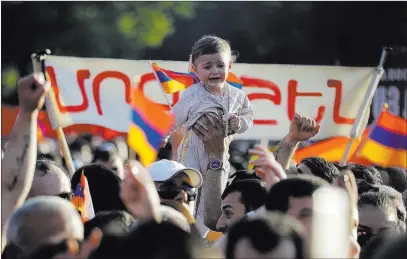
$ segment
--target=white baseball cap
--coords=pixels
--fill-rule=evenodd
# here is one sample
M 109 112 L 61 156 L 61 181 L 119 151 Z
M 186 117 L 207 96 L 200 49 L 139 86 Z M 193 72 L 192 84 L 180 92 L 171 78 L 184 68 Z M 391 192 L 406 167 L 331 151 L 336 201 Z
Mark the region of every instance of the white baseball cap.
M 154 182 L 164 182 L 169 180 L 173 178 L 179 174 L 183 172 L 190 178 L 191 184 L 193 188 L 198 188 L 203 184 L 203 179 L 201 173 L 195 169 L 191 168 L 188 168 L 181 164 L 175 161 L 164 159 L 155 162 L 148 166 L 146 168 L 150 174 Z

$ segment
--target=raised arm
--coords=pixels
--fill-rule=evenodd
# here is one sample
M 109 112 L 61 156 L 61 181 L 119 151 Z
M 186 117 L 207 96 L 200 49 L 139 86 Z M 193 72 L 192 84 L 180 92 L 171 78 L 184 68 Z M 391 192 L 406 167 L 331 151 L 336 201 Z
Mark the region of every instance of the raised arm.
M 5 147 L 5 153 L 2 162 L 2 203 L 1 220 L 2 240 L 6 231 L 6 224 L 8 219 L 14 210 L 23 204 L 30 190 L 33 179 L 37 154 L 37 123 L 38 113 L 44 103 L 44 99 L 46 88 L 45 80 L 43 74 L 28 75 L 19 80 L 18 85 L 18 94 L 20 106 L 19 112 L 9 140 Z M 4 248 L 5 242 L 2 242 L 2 248 Z
M 209 158 L 209 164 L 213 161 L 224 161 L 225 155 L 228 149 L 229 143 L 229 139 L 224 137 L 224 129 L 220 120 L 210 114 L 206 114 L 201 117 L 193 127 L 194 132 L 203 142 L 205 150 L 208 154 Z M 216 225 L 218 220 L 221 215 L 221 196 L 223 191 L 223 187 L 227 180 L 229 173 L 224 171 L 224 167 L 217 169 L 212 169 L 208 166 L 205 182 L 203 188 L 205 206 L 204 217 L 204 222 L 207 227 L 213 230 L 216 230 Z
M 276 159 L 281 165 L 284 169 L 288 169 L 291 161 L 297 149 L 300 142 L 308 140 L 319 132 L 320 128 L 316 121 L 311 118 L 307 117 L 303 117 L 297 114 L 296 113 L 290 125 L 289 133 L 277 146 L 274 152 L 273 152 Z
M 190 108 L 190 103 L 186 99 L 190 100 L 188 99 L 190 98 L 185 98 L 185 96 L 183 96 L 172 108 L 170 112 L 174 114 L 175 119 L 174 124 L 173 124 L 169 134 L 165 137 L 163 145 L 165 146 L 172 134 L 180 129 L 181 126 L 186 122 Z

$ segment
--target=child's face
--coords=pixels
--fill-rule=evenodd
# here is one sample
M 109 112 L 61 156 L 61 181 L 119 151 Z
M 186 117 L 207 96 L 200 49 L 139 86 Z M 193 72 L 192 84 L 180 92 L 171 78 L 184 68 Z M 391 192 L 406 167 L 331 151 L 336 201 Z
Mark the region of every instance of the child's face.
M 198 76 L 201 81 L 208 87 L 213 88 L 222 86 L 226 79 L 228 75 L 231 65 L 230 55 L 225 52 L 221 52 L 223 53 L 208 54 L 200 56 L 196 59 L 195 64 L 195 69 Z

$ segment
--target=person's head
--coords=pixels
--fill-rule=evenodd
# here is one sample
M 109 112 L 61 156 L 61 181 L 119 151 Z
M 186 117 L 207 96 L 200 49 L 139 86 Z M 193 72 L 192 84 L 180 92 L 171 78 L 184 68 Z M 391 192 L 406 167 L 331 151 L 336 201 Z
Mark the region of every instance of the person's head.
M 226 187 L 221 197 L 222 199 L 221 209 L 222 213 L 217 223 L 216 227 L 217 231 L 223 232 L 227 232 L 230 226 L 237 221 L 246 216 L 247 213 L 254 211 L 263 206 L 266 200 L 267 194 L 267 188 L 264 182 L 260 180 L 254 179 L 246 179 L 234 182 Z
M 166 218 L 174 223 L 187 232 L 196 237 L 200 237 L 202 236 L 196 224 L 195 218 L 193 216 L 193 212 L 189 207 L 184 204 L 178 202 L 173 200 L 162 200 L 160 209 L 162 213 L 163 219 L 165 222 Z
M 216 36 L 205 35 L 196 42 L 192 49 L 191 58 L 192 63 L 200 80 L 208 87 L 212 88 L 215 87 L 220 87 L 226 80 L 232 64 L 235 60 L 235 55 L 232 51 L 229 42 Z
M 135 220 L 130 214 L 125 211 L 103 211 L 95 214 L 95 217 L 84 224 L 84 234 L 86 239 L 90 235 L 94 228 L 99 228 L 104 235 L 111 236 L 122 236 L 126 234 L 130 231 L 131 227 Z
M 146 167 L 156 185 L 159 196 L 161 200 L 175 200 L 181 203 L 185 203 L 189 205 L 192 202 L 197 198 L 197 189 L 202 185 L 203 179 L 201 173 L 196 170 L 191 168 L 187 168 L 183 165 L 175 161 L 163 159 L 153 163 Z
M 164 205 L 160 205 L 160 212 L 162 216 L 162 221 L 168 221 L 174 224 L 183 230 L 189 233 L 191 232 L 191 227 L 188 221 L 184 215 L 182 213 L 175 209 L 169 206 Z
M 382 181 L 384 185 L 389 185 L 389 181 L 390 181 L 387 171 L 387 168 L 386 168 L 379 166 L 375 165 L 377 166 L 374 166 L 376 170 L 380 173 Z
M 50 252 L 63 252 L 64 244 L 68 239 L 73 239 L 81 242 L 84 237 L 84 230 L 81 218 L 72 203 L 59 197 L 51 196 L 39 196 L 28 200 L 11 215 L 7 231 L 7 236 L 8 248 L 15 254 L 9 258 L 22 258 L 20 257 L 32 258 L 36 254 L 45 249 L 47 254 L 51 257 Z
M 109 168 L 115 172 L 122 180 L 124 177 L 124 163 L 118 152 L 118 150 L 115 144 L 109 142 L 105 142 L 94 151 L 94 155 L 92 163 L 101 164 Z
M 123 161 L 125 161 L 129 159 L 129 147 L 127 143 L 127 138 L 126 138 L 122 136 L 119 136 L 115 138 L 111 141 L 115 144 L 116 148 L 117 146 L 118 154 Z
M 368 183 L 373 185 L 378 184 L 383 184 L 383 181 L 381 177 L 380 173 L 377 169 L 372 166 L 366 166 L 358 164 L 349 164 L 344 167 L 342 167 L 341 171 L 346 170 L 350 170 L 354 175 L 357 181 L 358 180 L 363 180 Z
M 254 170 L 239 170 L 237 171 L 228 177 L 228 179 L 227 186 L 237 181 L 249 179 L 262 180 L 255 172 Z
M 159 151 L 157 155 L 157 161 L 164 159 L 171 160 L 173 155 L 172 146 L 172 144 L 168 142 L 165 146 L 165 147 L 159 149 Z
M 340 176 L 340 172 L 339 171 L 335 166 L 335 165 L 328 161 L 320 157 L 307 157 L 301 161 L 301 163 L 296 166 L 296 170 L 298 174 L 307 174 L 316 176 L 321 178 L 331 183 Z
M 119 253 L 116 258 L 130 258 L 134 257 L 147 259 L 151 258 L 185 258 L 183 259 L 193 258 L 195 245 L 195 241 L 191 236 L 191 235 L 174 224 L 168 221 L 157 223 L 154 221 L 148 221 L 139 224 L 126 238 L 123 243 L 123 247 L 122 251 L 118 251 Z
M 307 236 L 307 240 L 311 241 L 313 206 L 313 195 L 315 191 L 322 187 L 329 185 L 326 181 L 318 177 L 310 175 L 301 175 L 294 178 L 288 178 L 277 183 L 271 187 L 268 193 L 265 206 L 267 211 L 278 211 L 286 214 L 300 221 L 304 225 Z
M 123 244 L 126 239 L 127 236 L 115 235 L 103 235 L 103 237 L 97 249 L 92 252 L 88 259 L 100 259 L 127 258 L 132 258 L 125 255 L 120 253 L 127 248 Z
M 405 259 L 407 252 L 407 235 L 405 234 L 391 239 L 382 247 L 378 250 L 378 252 L 370 259 Z
M 359 213 L 358 241 L 362 248 L 370 239 L 378 234 L 395 231 L 401 233 L 405 232 L 406 211 L 402 201 L 401 194 L 392 188 L 387 186 L 382 185 L 359 195 L 358 207 Z
M 94 209 L 95 213 L 102 211 L 119 210 L 127 210 L 121 200 L 119 195 L 120 191 L 120 187 L 122 180 L 117 176 L 115 172 L 108 168 L 100 164 L 91 164 L 82 167 L 76 170 L 71 180 L 72 191 L 76 191 L 75 190 L 80 180 L 83 171 L 87 179 Z
M 382 233 L 377 235 L 369 240 L 365 245 L 362 250 L 361 250 L 359 259 L 371 259 L 374 255 L 378 253 L 383 246 L 390 240 L 396 236 L 397 236 L 397 234 L 393 232 L 389 232 L 391 233 Z
M 386 173 L 387 171 L 389 181 L 387 185 L 394 188 L 396 190 L 401 193 L 403 193 L 407 188 L 407 173 L 403 168 L 391 167 L 390 168 L 386 168 Z
M 81 163 L 87 164 L 91 162 L 92 158 L 92 150 L 89 141 L 83 136 L 79 136 L 69 145 L 69 149 L 71 153 L 73 161 L 77 160 L 83 162 Z
M 34 176 L 31 188 L 27 198 L 30 198 L 43 195 L 50 196 L 57 196 L 71 201 L 72 195 L 70 178 L 68 172 L 61 166 L 52 160 L 43 158 L 37 160 L 36 165 Z
M 306 246 L 303 239 L 301 226 L 294 220 L 279 213 L 268 213 L 260 217 L 246 218 L 238 222 L 232 226 L 227 236 L 226 259 L 250 258 L 291 258 L 295 259 L 306 258 Z

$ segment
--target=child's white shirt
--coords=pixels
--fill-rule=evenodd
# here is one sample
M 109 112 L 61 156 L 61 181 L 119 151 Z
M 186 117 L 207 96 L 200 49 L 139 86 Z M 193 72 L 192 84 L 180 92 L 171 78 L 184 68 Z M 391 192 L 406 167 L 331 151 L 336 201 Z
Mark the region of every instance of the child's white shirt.
M 232 113 L 238 115 L 241 120 L 241 127 L 234 132 L 237 133 L 242 133 L 250 129 L 253 125 L 254 110 L 252 109 L 251 104 L 247 96 L 243 91 L 232 86 L 226 83 L 225 94 L 222 96 L 216 96 L 207 91 L 202 82 L 200 82 L 191 86 L 185 90 L 180 99 L 171 111 L 175 116 L 175 124 L 173 130 L 183 125 L 185 130 L 187 130 L 192 127 L 197 120 L 204 114 L 212 111 L 214 112 L 218 109 L 222 110 L 225 117 L 222 119 L 227 120 L 229 115 Z

